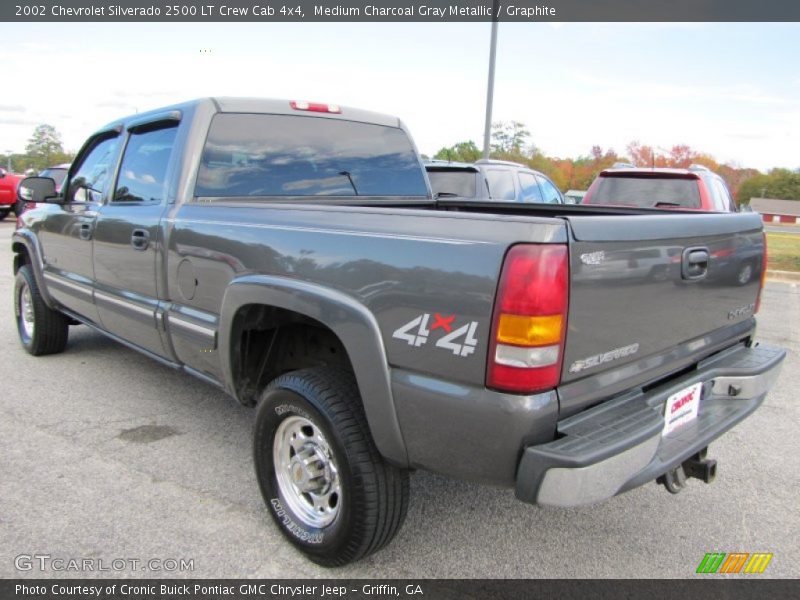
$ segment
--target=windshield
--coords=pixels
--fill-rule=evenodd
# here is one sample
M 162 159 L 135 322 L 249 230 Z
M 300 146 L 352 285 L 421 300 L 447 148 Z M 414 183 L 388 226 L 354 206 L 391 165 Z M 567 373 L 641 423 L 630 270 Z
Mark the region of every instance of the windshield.
M 631 177 L 605 176 L 600 178 L 586 203 L 594 204 L 623 205 L 640 207 L 675 206 L 691 208 L 699 208 L 701 204 L 697 179 L 691 179 L 668 177 Z
M 428 190 L 416 152 L 406 133 L 400 128 L 335 119 L 288 115 L 246 114 L 220 114 L 214 117 L 203 153 L 196 185 L 196 195 L 208 197 L 279 196 L 428 196 Z
M 428 170 L 428 175 L 434 194 L 472 198 L 477 197 L 476 188 L 476 172 L 468 170 L 459 170 L 452 169 L 448 170 Z

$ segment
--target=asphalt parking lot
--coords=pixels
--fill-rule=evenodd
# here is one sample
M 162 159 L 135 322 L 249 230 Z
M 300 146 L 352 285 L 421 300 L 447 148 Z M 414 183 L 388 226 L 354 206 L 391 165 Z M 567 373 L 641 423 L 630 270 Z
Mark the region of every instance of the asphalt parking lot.
M 126 568 L 96 575 L 135 577 L 518 577 L 691 577 L 706 552 L 771 552 L 775 555 L 763 576 L 797 577 L 800 573 L 800 513 L 797 509 L 800 486 L 800 408 L 795 391 L 800 385 L 800 289 L 796 283 L 768 283 L 759 317 L 759 340 L 790 349 L 779 381 L 763 406 L 751 417 L 712 446 L 709 455 L 719 461 L 718 481 L 708 486 L 694 479 L 686 491 L 675 497 L 653 483 L 596 506 L 577 509 L 546 509 L 518 503 L 512 491 L 478 486 L 420 472 L 412 477 L 412 503 L 405 526 L 390 547 L 362 562 L 331 572 L 307 561 L 280 536 L 263 505 L 253 473 L 251 457 L 252 410 L 238 406 L 219 391 L 187 375 L 170 370 L 83 327 L 73 327 L 65 354 L 32 358 L 19 345 L 13 319 L 10 239 L 13 221 L 0 222 L 0 363 L 2 371 L 0 402 L 0 577 L 92 576 L 88 573 L 41 570 L 37 561 L 14 560 L 21 555 L 101 559 L 107 567 L 116 559 L 193 560 L 193 570 L 155 572 Z

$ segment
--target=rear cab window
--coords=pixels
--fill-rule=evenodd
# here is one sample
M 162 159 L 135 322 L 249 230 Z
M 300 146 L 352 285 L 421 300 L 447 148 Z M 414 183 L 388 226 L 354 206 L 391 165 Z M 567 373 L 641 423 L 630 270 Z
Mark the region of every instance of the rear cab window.
M 199 197 L 242 197 L 373 196 L 428 196 L 428 187 L 415 150 L 406 133 L 401 128 L 337 119 L 290 115 L 225 113 L 214 116 L 202 155 L 194 194 Z
M 617 176 L 602 176 L 598 178 L 596 186 L 588 200 L 588 204 L 619 205 L 652 208 L 675 206 L 689 208 L 701 208 L 701 200 L 697 178 L 641 176 Z

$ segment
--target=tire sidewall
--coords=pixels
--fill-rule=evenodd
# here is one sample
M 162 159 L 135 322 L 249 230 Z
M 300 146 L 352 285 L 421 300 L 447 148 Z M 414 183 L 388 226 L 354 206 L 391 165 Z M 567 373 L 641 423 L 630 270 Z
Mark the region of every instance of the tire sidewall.
M 350 534 L 355 491 L 352 475 L 340 442 L 321 410 L 299 393 L 283 387 L 277 387 L 266 390 L 258 409 L 254 437 L 254 458 L 256 474 L 263 498 L 272 517 L 286 538 L 309 555 L 329 555 L 347 544 Z M 273 440 L 278 427 L 282 421 L 293 415 L 301 416 L 313 422 L 323 433 L 334 456 L 342 489 L 338 514 L 332 523 L 322 528 L 310 527 L 295 515 L 282 495 L 275 472 L 273 458 Z
M 14 295 L 14 313 L 19 339 L 24 348 L 30 351 L 33 347 L 38 328 L 37 326 L 38 316 L 36 308 L 35 297 L 36 288 L 33 287 L 32 279 L 27 266 L 22 266 L 18 272 L 15 280 Z M 34 331 L 32 336 L 27 336 L 24 331 L 22 324 L 21 303 L 21 296 L 26 286 L 30 290 L 32 308 L 34 315 Z

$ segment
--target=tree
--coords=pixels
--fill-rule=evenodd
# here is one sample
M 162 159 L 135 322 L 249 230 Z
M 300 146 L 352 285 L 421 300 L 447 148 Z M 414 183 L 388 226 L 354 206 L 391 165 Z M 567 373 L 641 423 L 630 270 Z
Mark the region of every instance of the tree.
M 52 125 L 46 124 L 40 124 L 34 130 L 32 136 L 29 140 L 26 149 L 28 166 L 35 169 L 42 169 L 60 162 L 64 162 L 65 155 L 60 134 Z
M 800 200 L 800 174 L 787 169 L 773 169 L 767 175 L 759 174 L 744 181 L 740 186 L 738 200 L 740 204 L 747 204 L 754 197 L 762 197 L 795 200 Z
M 515 121 L 508 122 L 500 121 L 492 124 L 492 149 L 495 153 L 502 154 L 522 155 L 527 142 L 531 135 L 523 123 Z
M 481 152 L 474 141 L 470 140 L 469 141 L 457 143 L 450 147 L 442 147 L 434 156 L 435 159 L 471 163 L 477 161 L 481 156 Z

